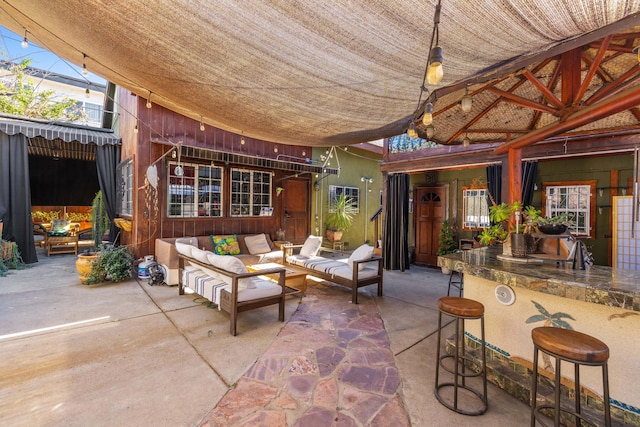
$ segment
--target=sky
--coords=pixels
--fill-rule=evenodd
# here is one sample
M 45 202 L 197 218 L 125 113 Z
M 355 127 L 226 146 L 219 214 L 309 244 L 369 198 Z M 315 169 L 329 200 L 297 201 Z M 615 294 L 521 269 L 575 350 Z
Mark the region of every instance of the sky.
M 31 59 L 31 67 L 71 77 L 84 79 L 85 78 L 94 83 L 107 84 L 104 79 L 90 72 L 85 77 L 82 73 L 82 68 L 71 63 L 61 58 L 36 44 L 35 40 L 29 40 L 30 34 L 26 35 L 29 41 L 29 45 L 26 49 L 21 46 L 24 36 L 15 34 L 4 27 L 0 26 L 0 59 L 11 61 L 16 63 L 26 59 Z

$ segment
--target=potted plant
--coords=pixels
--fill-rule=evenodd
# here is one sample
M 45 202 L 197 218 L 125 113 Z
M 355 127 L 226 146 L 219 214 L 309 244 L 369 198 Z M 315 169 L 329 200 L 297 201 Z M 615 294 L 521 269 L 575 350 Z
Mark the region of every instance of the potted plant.
M 445 219 L 441 225 L 441 229 L 439 235 L 439 247 L 436 255 L 446 255 L 455 252 L 458 248 L 455 238 L 454 230 L 452 226 L 449 221 Z M 451 274 L 450 270 L 446 267 L 441 267 L 443 274 Z
M 331 241 L 340 241 L 342 237 L 342 233 L 350 228 L 355 212 L 352 199 L 343 194 L 338 194 L 330 203 L 326 226 L 327 226 L 327 238 Z
M 516 257 L 527 257 L 527 246 L 525 232 L 525 226 L 521 223 L 522 215 L 522 207 L 521 202 L 517 201 L 509 204 L 505 203 L 495 204 L 490 207 L 489 218 L 494 225 L 488 228 L 485 228 L 479 236 L 480 243 L 484 245 L 489 245 L 495 242 L 505 243 L 508 236 L 510 236 L 510 246 L 505 246 L 504 254 Z M 516 218 L 515 225 L 509 223 L 509 219 L 514 214 Z
M 113 282 L 118 282 L 130 279 L 132 276 L 132 271 L 134 259 L 134 255 L 129 250 L 127 246 L 112 246 L 110 245 L 105 247 L 98 253 L 96 258 L 92 265 L 90 273 L 84 283 L 89 285 L 90 284 L 100 283 L 108 279 Z

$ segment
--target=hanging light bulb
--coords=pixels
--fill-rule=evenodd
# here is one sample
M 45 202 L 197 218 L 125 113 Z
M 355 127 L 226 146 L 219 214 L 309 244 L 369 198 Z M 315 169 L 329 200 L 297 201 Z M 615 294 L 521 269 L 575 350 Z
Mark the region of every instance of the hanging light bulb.
M 90 90 L 88 86 L 85 91 L 85 96 L 86 98 L 90 98 Z
M 407 135 L 411 138 L 417 138 L 418 136 L 418 134 L 414 123 L 411 120 L 411 124 L 410 122 L 407 132 Z
M 134 128 L 134 133 L 136 133 L 136 135 L 139 131 L 138 125 L 136 124 Z
M 274 152 L 277 153 L 278 151 L 278 146 L 276 146 L 278 145 L 274 146 Z
M 83 75 L 87 75 L 88 74 L 88 70 L 86 64 L 86 54 L 83 53 L 83 66 L 82 73 Z
M 429 64 L 426 77 L 428 83 L 433 85 L 438 84 L 442 80 L 443 76 L 443 69 L 442 65 L 443 59 L 443 51 L 441 47 L 437 46 L 432 48 L 429 59 Z
M 152 104 L 150 99 L 151 97 L 151 91 L 149 91 L 149 95 L 146 103 L 146 108 L 150 109 L 151 107 L 152 109 Z
M 464 95 L 459 102 L 462 110 L 465 114 L 471 111 L 473 101 L 473 97 L 469 94 L 468 87 L 467 87 Z
M 200 129 L 201 131 L 205 131 L 205 125 L 204 125 L 202 116 L 201 115 L 200 124 Z
M 240 141 L 241 145 L 245 145 L 245 140 L 243 136 L 242 136 Z
M 29 45 L 27 37 L 27 31 L 25 28 L 25 34 L 23 40 L 21 44 L 22 48 L 27 49 Z
M 301 156 L 306 156 L 306 152 L 304 149 L 301 154 L 303 155 Z
M 464 148 L 468 148 L 470 144 L 471 141 L 467 134 L 465 134 L 465 136 L 463 140 L 463 146 Z
M 177 156 L 176 150 L 173 150 L 171 154 L 171 156 L 174 160 Z
M 638 62 L 640 62 L 640 45 L 638 46 L 633 49 L 633 53 L 636 53 L 638 57 L 637 58 Z
M 422 123 L 426 126 L 428 126 L 432 124 L 433 120 L 433 105 L 430 101 L 425 107 L 425 110 L 423 116 Z
M 435 132 L 435 127 L 432 125 L 428 125 L 426 129 L 426 134 L 428 138 L 429 139 L 430 139 L 434 136 Z

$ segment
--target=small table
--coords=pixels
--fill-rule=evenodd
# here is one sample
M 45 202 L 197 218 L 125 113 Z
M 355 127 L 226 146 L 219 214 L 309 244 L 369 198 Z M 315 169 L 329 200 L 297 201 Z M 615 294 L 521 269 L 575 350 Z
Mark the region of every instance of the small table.
M 47 256 L 50 256 L 51 254 L 72 253 L 77 255 L 78 251 L 78 235 L 74 235 L 72 236 L 47 236 L 45 246 L 46 244 L 46 248 Z
M 262 270 L 277 268 L 285 268 L 285 295 L 289 296 L 301 293 L 304 297 L 306 295 L 307 275 L 305 271 L 301 270 L 289 265 L 285 266 L 277 263 L 265 263 L 261 264 L 256 264 L 247 266 L 247 270 L 253 272 L 258 272 Z M 302 278 L 302 283 L 301 288 L 291 286 L 291 281 Z M 278 280 L 278 274 L 269 274 L 265 276 L 273 280 Z

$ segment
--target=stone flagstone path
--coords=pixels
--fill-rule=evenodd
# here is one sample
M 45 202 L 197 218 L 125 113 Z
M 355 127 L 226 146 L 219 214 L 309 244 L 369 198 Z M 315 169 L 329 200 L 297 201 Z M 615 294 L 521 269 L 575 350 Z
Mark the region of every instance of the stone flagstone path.
M 350 304 L 350 292 L 345 288 L 323 283 L 310 286 L 306 296 L 295 313 L 276 338 L 271 346 L 240 379 L 234 389 L 230 390 L 208 416 L 202 427 L 255 426 L 345 426 L 411 426 L 400 393 L 401 380 L 376 303 L 361 292 L 358 305 Z M 287 303 L 298 303 L 291 298 Z

